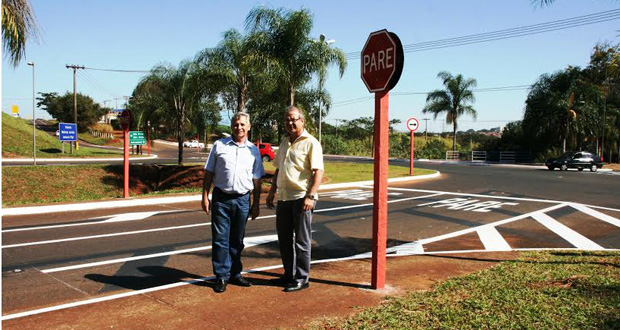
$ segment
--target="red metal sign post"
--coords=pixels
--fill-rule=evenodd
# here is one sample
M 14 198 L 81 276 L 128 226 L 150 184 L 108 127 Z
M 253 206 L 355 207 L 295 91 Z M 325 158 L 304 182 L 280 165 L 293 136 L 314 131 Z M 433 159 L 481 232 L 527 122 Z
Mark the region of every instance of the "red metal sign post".
M 132 119 L 132 115 L 130 110 L 124 109 L 121 115 L 121 124 L 124 131 L 124 156 L 123 169 L 124 167 L 123 176 L 124 185 L 123 192 L 123 198 L 129 198 L 129 131 L 131 124 Z
M 411 136 L 410 137 L 410 145 L 411 143 L 410 150 L 410 175 L 413 176 L 414 172 L 414 158 L 415 142 L 414 144 L 415 131 L 417 131 L 419 124 L 418 120 L 415 118 L 410 118 L 407 122 L 407 126 L 410 131 Z
M 361 58 L 361 77 L 369 91 L 375 93 L 374 165 L 373 210 L 373 247 L 371 285 L 373 289 L 381 289 L 385 287 L 386 263 L 387 225 L 387 189 L 389 146 L 389 90 L 393 88 L 399 80 L 403 67 L 404 55 L 401 42 L 396 35 L 385 30 L 380 30 L 370 34 L 362 51 Z

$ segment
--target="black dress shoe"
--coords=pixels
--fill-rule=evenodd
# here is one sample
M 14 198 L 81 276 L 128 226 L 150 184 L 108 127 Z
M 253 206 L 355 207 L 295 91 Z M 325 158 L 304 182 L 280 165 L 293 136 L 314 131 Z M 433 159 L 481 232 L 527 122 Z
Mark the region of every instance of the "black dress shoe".
M 299 291 L 305 289 L 309 287 L 309 283 L 307 283 L 303 284 L 298 282 L 295 282 L 290 284 L 285 287 L 284 292 L 290 292 Z
M 225 291 L 226 289 L 227 284 L 227 280 L 223 279 L 217 279 L 214 287 L 214 291 L 217 293 L 221 293 Z
M 248 281 L 248 280 L 241 276 L 237 276 L 239 277 L 234 277 L 229 280 L 229 283 L 244 287 L 248 287 L 252 286 L 252 283 Z
M 269 280 L 273 285 L 285 287 L 288 286 L 295 284 L 295 281 L 288 279 L 284 277 L 280 277 L 273 279 Z

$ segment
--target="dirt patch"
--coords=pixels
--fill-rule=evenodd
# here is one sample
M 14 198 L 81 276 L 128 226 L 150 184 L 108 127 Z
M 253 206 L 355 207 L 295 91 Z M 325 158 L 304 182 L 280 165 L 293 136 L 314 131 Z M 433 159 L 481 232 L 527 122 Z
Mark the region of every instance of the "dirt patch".
M 185 190 L 193 188 L 198 189 L 202 189 L 204 172 L 202 165 L 192 166 L 166 165 L 130 165 L 130 190 L 132 195 L 138 195 L 164 191 Z M 123 167 L 119 165 L 106 166 L 106 170 L 111 174 L 108 178 L 108 183 L 116 186 L 122 188 L 123 180 Z M 264 181 L 271 182 L 273 176 L 273 172 L 267 172 Z M 263 185 L 263 192 L 267 192 L 270 187 Z

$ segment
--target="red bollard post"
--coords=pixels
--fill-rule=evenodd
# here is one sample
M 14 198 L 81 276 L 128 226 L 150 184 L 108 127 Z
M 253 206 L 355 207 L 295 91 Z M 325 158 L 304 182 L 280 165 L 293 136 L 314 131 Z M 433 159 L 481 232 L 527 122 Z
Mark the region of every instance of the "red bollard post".
M 381 289 L 385 287 L 386 273 L 386 257 L 388 204 L 387 203 L 388 171 L 389 143 L 389 120 L 388 116 L 389 102 L 389 91 L 375 93 L 375 125 L 374 146 L 375 154 L 374 162 L 373 213 L 373 239 L 372 270 L 371 285 L 373 289 Z

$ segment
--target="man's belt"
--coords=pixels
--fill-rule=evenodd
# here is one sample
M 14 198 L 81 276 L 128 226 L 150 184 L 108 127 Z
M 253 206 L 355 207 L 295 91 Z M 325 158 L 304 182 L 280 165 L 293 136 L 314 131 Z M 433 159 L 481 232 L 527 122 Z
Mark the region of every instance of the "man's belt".
M 246 195 L 250 193 L 250 191 L 248 191 L 244 193 L 238 194 L 240 193 L 230 193 L 226 192 L 221 189 L 217 187 L 215 187 L 214 190 L 215 191 L 217 190 L 218 192 L 228 196 L 235 197 L 241 197 Z

